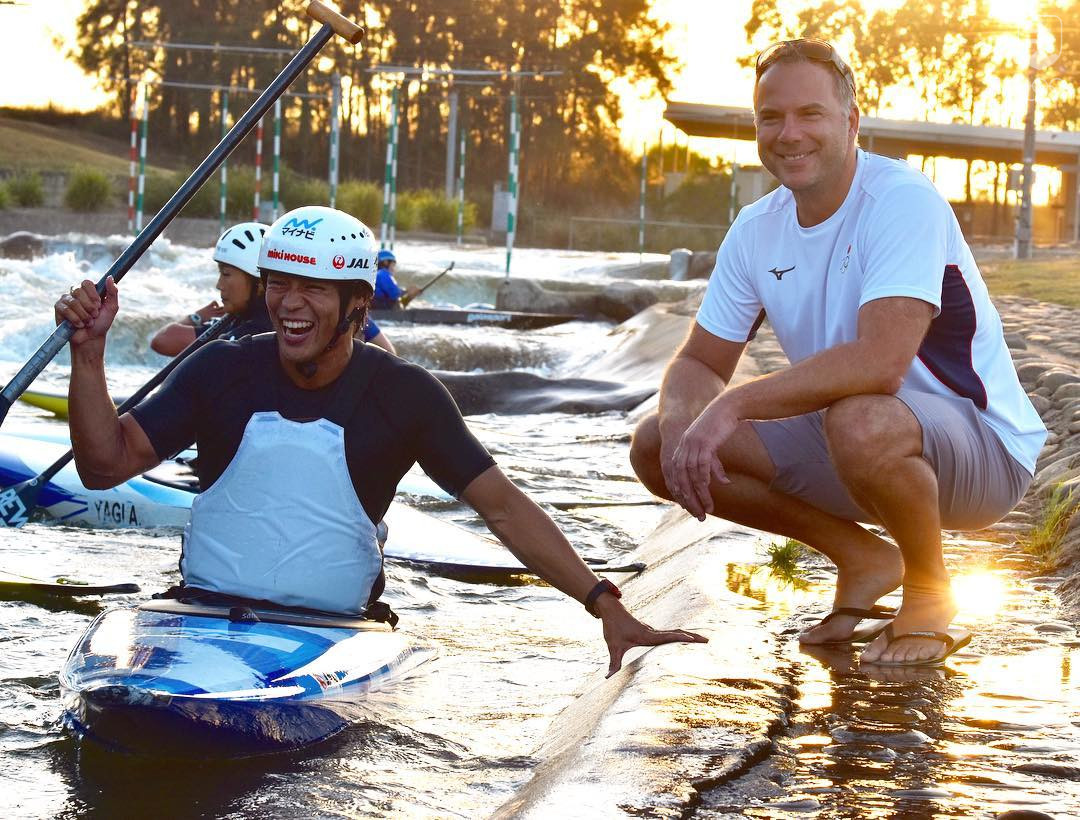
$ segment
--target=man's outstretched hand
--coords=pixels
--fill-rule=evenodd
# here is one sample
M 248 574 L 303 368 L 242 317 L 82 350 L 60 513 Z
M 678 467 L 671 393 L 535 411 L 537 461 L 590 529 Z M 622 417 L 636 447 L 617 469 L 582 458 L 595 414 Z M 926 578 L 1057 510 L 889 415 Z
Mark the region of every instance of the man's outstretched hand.
M 708 639 L 702 635 L 684 630 L 656 630 L 634 618 L 614 596 L 604 594 L 598 599 L 594 607 L 603 620 L 603 634 L 608 647 L 610 661 L 606 677 L 611 677 L 621 668 L 622 660 L 626 652 L 635 646 L 653 646 L 677 642 L 707 643 Z

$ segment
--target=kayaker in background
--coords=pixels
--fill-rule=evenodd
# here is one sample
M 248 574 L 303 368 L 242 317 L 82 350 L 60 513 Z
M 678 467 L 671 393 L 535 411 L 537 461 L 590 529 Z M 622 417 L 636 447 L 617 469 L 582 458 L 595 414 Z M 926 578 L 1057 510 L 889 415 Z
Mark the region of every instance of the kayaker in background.
M 183 584 L 168 593 L 180 599 L 234 605 L 269 604 L 342 614 L 379 615 L 383 576 L 376 526 L 390 505 L 400 478 L 417 462 L 444 489 L 467 502 L 520 561 L 601 619 L 610 656 L 609 675 L 619 668 L 625 651 L 634 646 L 706 640 L 683 630 L 656 631 L 635 619 L 621 604 L 617 587 L 590 571 L 546 513 L 511 483 L 466 425 L 446 389 L 427 371 L 369 345 L 354 345 L 351 329 L 364 322 L 375 284 L 376 244 L 370 229 L 346 213 L 312 205 L 285 214 L 268 229 L 257 259 L 274 334 L 211 342 L 180 365 L 156 393 L 119 419 L 109 396 L 104 371 L 105 338 L 118 310 L 117 287 L 108 278 L 103 300 L 88 279 L 56 301 L 56 319 L 71 321 L 70 427 L 77 470 L 88 489 L 114 487 L 196 442 L 200 493 L 194 499 L 180 563 Z
M 156 333 L 150 343 L 151 349 L 162 355 L 175 356 L 183 350 L 213 322 L 229 314 L 239 317 L 240 323 L 219 338 L 234 340 L 245 336 L 274 331 L 267 312 L 258 270 L 258 253 L 268 225 L 255 222 L 247 222 L 235 225 L 224 232 L 216 244 L 213 259 L 218 265 L 219 275 L 216 285 L 221 297 L 221 304 L 214 301 L 190 314 L 184 319 L 167 325 Z M 391 353 L 396 353 L 393 345 L 374 321 L 368 320 L 358 338 L 384 348 Z
M 372 309 L 379 310 L 392 310 L 401 309 L 418 294 L 420 289 L 415 287 L 402 288 L 393 276 L 396 269 L 396 257 L 392 251 L 385 249 L 380 249 L 377 255 L 378 268 L 372 303 Z
M 195 311 L 182 320 L 168 324 L 156 333 L 150 343 L 151 349 L 162 355 L 175 356 L 184 349 L 214 321 L 230 314 L 239 318 L 241 322 L 222 338 L 237 339 L 243 336 L 273 331 L 262 295 L 257 264 L 260 245 L 268 226 L 255 222 L 246 222 L 231 227 L 222 234 L 215 247 L 213 259 L 218 265 L 219 275 L 216 285 L 221 297 L 221 303 L 214 301 Z

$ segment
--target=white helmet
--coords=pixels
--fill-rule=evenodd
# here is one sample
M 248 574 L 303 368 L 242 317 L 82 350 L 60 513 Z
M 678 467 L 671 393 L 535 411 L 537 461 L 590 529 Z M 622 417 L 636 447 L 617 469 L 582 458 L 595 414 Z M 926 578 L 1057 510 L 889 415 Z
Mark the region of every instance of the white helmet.
M 235 225 L 224 232 L 218 240 L 213 256 L 213 261 L 230 265 L 255 278 L 259 277 L 258 267 L 259 253 L 263 237 L 269 229 L 267 225 L 256 222 L 246 222 Z
M 320 206 L 305 206 L 291 211 L 278 218 L 270 227 L 262 243 L 258 258 L 258 267 L 264 271 L 273 271 L 310 278 L 338 281 L 365 281 L 374 288 L 376 276 L 376 257 L 378 245 L 370 229 L 357 219 L 342 211 Z

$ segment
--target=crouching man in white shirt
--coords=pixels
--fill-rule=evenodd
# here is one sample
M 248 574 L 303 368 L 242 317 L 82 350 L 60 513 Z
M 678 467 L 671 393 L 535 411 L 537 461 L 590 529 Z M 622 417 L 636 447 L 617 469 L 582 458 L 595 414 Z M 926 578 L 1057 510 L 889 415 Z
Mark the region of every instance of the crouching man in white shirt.
M 758 56 L 754 105 L 759 156 L 782 186 L 743 210 L 724 239 L 696 323 L 665 374 L 658 413 L 639 424 L 630 455 L 640 480 L 655 494 L 674 500 L 701 520 L 708 514 L 803 541 L 836 563 L 838 580 L 832 613 L 799 637 L 806 644 L 833 644 L 871 639 L 860 661 L 888 665 L 935 665 L 971 640 L 968 632 L 949 625 L 957 613 L 942 553 L 941 530 L 985 528 L 1003 518 L 1025 494 L 1047 432 L 1019 383 L 1003 337 L 1001 322 L 949 205 L 924 176 L 905 164 L 857 149 L 859 117 L 852 72 L 830 44 L 813 39 L 777 43 Z M 746 345 L 766 316 L 791 366 L 733 388 L 725 388 Z M 903 604 L 895 614 L 875 602 L 902 585 Z M 861 526 L 857 522 L 881 524 L 900 549 Z

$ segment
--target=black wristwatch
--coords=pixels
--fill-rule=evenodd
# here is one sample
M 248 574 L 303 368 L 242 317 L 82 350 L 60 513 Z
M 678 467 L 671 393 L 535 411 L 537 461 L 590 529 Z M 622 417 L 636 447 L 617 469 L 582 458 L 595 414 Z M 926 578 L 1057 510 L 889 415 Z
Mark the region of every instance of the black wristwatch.
M 587 611 L 596 618 L 602 617 L 595 610 L 595 603 L 601 594 L 608 592 L 618 598 L 622 597 L 621 592 L 613 582 L 607 579 L 602 579 L 594 586 L 587 596 L 584 602 L 584 606 Z

